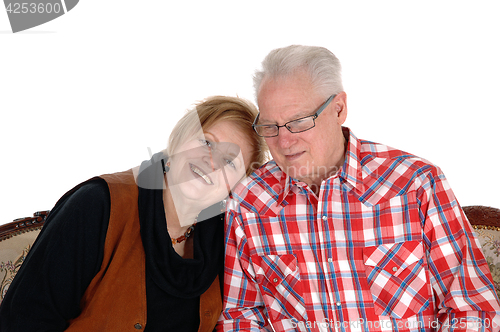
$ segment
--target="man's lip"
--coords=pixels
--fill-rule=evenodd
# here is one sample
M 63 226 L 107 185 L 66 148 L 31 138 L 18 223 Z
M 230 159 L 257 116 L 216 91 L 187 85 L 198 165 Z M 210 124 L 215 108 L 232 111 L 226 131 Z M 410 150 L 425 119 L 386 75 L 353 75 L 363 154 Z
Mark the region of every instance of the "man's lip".
M 290 161 L 296 160 L 297 159 L 301 157 L 304 152 L 304 151 L 301 152 L 293 154 L 289 154 L 285 155 L 285 158 Z
M 200 177 L 200 179 L 204 181 L 205 183 L 209 185 L 213 185 L 214 184 L 211 178 L 199 167 L 193 164 L 189 163 L 190 168 L 193 173 Z

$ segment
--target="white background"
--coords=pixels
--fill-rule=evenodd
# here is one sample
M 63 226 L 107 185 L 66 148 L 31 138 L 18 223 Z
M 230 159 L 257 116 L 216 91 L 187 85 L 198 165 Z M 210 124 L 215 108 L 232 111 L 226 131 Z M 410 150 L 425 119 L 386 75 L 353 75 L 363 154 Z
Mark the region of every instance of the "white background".
M 95 175 L 125 170 L 148 158 L 148 147 L 157 152 L 165 147 L 170 130 L 186 109 L 207 96 L 216 94 L 237 95 L 254 101 L 252 75 L 270 49 L 293 44 L 321 45 L 333 51 L 341 60 L 349 111 L 347 124 L 358 137 L 386 144 L 423 157 L 442 167 L 461 205 L 485 205 L 500 207 L 499 149 L 500 79 L 500 12 L 496 1 L 268 1 L 174 1 L 82 0 L 74 9 L 56 20 L 20 33 L 12 34 L 6 11 L 0 9 L 0 125 L 1 163 L 0 224 L 52 207 L 59 197 L 78 183 Z

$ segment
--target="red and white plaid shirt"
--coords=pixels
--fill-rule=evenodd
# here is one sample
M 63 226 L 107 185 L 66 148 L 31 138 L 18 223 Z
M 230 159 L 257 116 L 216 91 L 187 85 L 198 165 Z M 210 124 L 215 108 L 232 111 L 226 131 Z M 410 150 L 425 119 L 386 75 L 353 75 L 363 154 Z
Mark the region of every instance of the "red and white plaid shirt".
M 420 158 L 386 146 L 358 139 L 345 127 L 344 134 L 349 141 L 344 165 L 336 175 L 324 180 L 317 197 L 306 184 L 289 177 L 271 160 L 237 187 L 228 206 L 227 218 L 224 309 L 217 327 L 217 331 L 270 331 L 269 319 L 275 331 L 499 331 L 500 309 L 487 264 L 478 241 L 443 174 L 439 168 Z

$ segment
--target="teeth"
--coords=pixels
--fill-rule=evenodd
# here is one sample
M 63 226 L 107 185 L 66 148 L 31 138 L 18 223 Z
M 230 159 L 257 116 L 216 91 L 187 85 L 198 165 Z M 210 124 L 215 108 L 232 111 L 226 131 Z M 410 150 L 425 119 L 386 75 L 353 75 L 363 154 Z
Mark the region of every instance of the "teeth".
M 207 183 L 208 184 L 213 184 L 213 183 L 208 176 L 203 173 L 203 172 L 193 165 L 190 165 L 191 170 L 204 179 Z

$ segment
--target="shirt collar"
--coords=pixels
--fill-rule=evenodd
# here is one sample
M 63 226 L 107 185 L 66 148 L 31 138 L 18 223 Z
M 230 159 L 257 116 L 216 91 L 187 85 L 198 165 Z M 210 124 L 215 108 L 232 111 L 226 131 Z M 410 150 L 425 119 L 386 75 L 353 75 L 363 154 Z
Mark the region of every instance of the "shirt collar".
M 284 186 L 283 190 L 279 193 L 277 200 L 277 205 L 281 205 L 282 203 L 288 195 L 290 191 L 291 187 L 295 186 L 297 181 L 292 178 L 287 174 L 280 169 L 281 171 L 281 177 L 280 184 L 281 182 Z
M 360 154 L 361 156 L 361 143 L 359 140 L 348 127 L 342 127 L 343 133 L 348 141 L 347 148 L 345 154 L 345 160 L 343 165 L 340 171 L 339 177 L 349 184 L 354 188 L 360 192 L 365 192 L 365 186 L 363 182 L 363 177 L 361 161 Z

